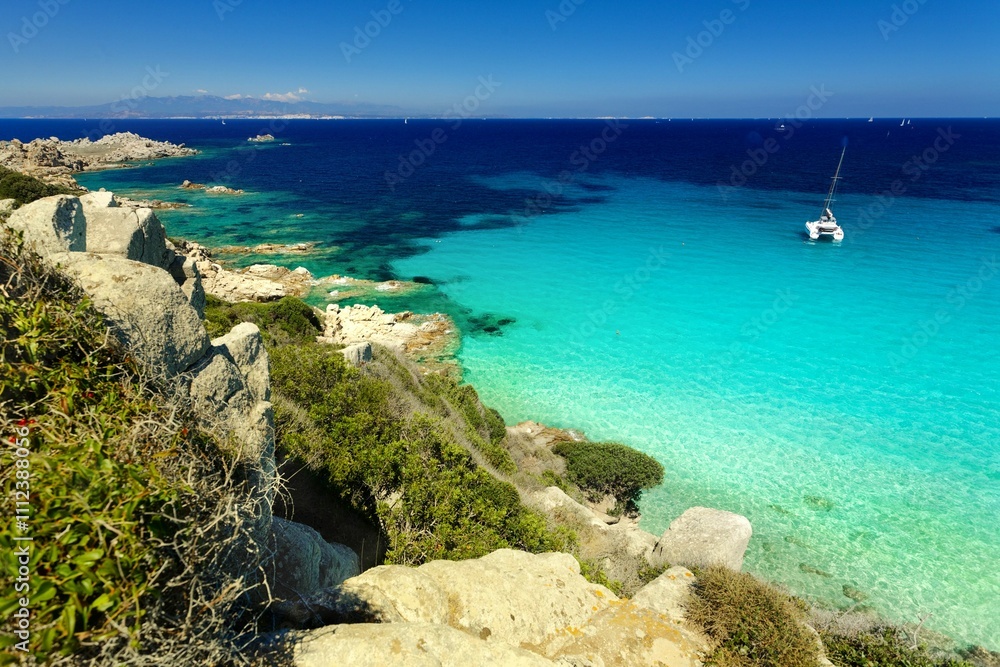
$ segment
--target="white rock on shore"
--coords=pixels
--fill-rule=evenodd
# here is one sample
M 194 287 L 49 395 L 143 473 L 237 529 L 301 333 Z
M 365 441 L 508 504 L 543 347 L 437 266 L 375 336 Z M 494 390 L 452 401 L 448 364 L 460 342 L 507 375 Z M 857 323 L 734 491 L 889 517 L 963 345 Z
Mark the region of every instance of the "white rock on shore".
M 661 563 L 679 564 L 691 567 L 705 567 L 713 565 L 721 565 L 736 571 L 741 570 L 745 553 L 752 535 L 752 528 L 749 520 L 739 514 L 703 507 L 692 507 L 674 520 L 663 534 L 653 551 L 652 562 L 654 566 Z
M 321 342 L 345 345 L 363 342 L 375 343 L 402 352 L 413 353 L 446 348 L 457 335 L 455 328 L 447 317 L 438 313 L 425 316 L 417 316 L 408 311 L 400 313 L 387 313 L 377 306 L 366 306 L 359 304 L 342 308 L 337 304 L 329 304 L 326 309 L 324 334 L 317 339 Z

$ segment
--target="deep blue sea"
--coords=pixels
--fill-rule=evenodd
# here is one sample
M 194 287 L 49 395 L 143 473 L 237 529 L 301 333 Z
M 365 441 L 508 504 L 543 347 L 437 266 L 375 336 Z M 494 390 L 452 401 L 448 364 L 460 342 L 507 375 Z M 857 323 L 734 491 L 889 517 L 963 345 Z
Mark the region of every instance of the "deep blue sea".
M 844 608 L 856 602 L 845 591 L 892 619 L 911 622 L 932 613 L 925 626 L 1000 650 L 1000 164 L 1000 120 L 894 119 L 793 122 L 768 120 L 360 121 L 114 121 L 115 128 L 199 147 L 201 155 L 81 176 L 85 186 L 190 203 L 192 208 L 160 213 L 169 234 L 220 245 L 312 241 L 320 244 L 311 256 L 277 258 L 291 267 L 376 279 L 421 277 L 426 286 L 403 297 L 377 296 L 384 309 L 443 310 L 453 315 L 465 334 L 460 354 L 466 378 L 511 423 L 527 419 L 582 429 L 592 438 L 622 441 L 654 455 L 666 466 L 666 483 L 643 496 L 643 528 L 658 534 L 688 506 L 705 505 L 745 514 L 755 527 L 745 567 L 798 593 Z M 817 217 L 843 146 L 848 146 L 835 211 L 847 235 L 841 244 L 809 242 L 803 222 Z M 77 137 L 101 131 L 95 121 L 0 121 L 0 138 Z M 177 188 L 184 179 L 246 189 L 241 197 L 214 196 Z M 246 138 L 270 131 L 279 141 L 249 146 Z M 320 291 L 310 299 L 319 306 L 330 298 Z

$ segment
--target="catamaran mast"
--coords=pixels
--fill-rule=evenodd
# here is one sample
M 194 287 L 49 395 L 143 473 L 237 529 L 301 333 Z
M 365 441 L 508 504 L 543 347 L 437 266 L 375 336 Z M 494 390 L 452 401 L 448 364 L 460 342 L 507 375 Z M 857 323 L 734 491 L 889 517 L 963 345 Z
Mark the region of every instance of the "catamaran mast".
M 832 180 L 831 187 L 826 201 L 824 205 L 823 214 L 825 215 L 828 210 L 830 210 L 830 206 L 833 200 L 837 184 L 840 179 L 839 175 L 843 160 L 846 153 L 846 145 L 842 152 L 842 153 L 835 175 Z

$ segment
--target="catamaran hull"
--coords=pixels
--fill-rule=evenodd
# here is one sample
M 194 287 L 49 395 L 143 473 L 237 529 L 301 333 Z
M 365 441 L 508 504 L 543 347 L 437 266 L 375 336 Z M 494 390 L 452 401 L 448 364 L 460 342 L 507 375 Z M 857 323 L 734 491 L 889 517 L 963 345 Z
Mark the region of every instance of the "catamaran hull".
M 809 234 L 810 239 L 815 240 L 819 240 L 822 236 L 830 237 L 835 241 L 841 241 L 844 237 L 844 232 L 838 225 L 831 227 L 822 225 L 817 221 L 812 222 L 807 222 L 805 226 Z

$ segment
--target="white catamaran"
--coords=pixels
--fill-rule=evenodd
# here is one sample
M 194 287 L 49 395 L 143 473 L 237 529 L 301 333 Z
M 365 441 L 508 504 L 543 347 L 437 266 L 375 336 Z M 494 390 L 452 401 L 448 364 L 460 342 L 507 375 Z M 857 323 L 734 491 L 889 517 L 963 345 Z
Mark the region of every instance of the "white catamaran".
M 835 242 L 844 239 L 844 231 L 839 225 L 830 207 L 834 199 L 837 184 L 840 179 L 839 175 L 846 150 L 846 145 L 843 151 L 834 177 L 820 218 L 815 221 L 809 221 L 805 223 L 810 239 L 817 240 L 822 236 L 830 236 Z

